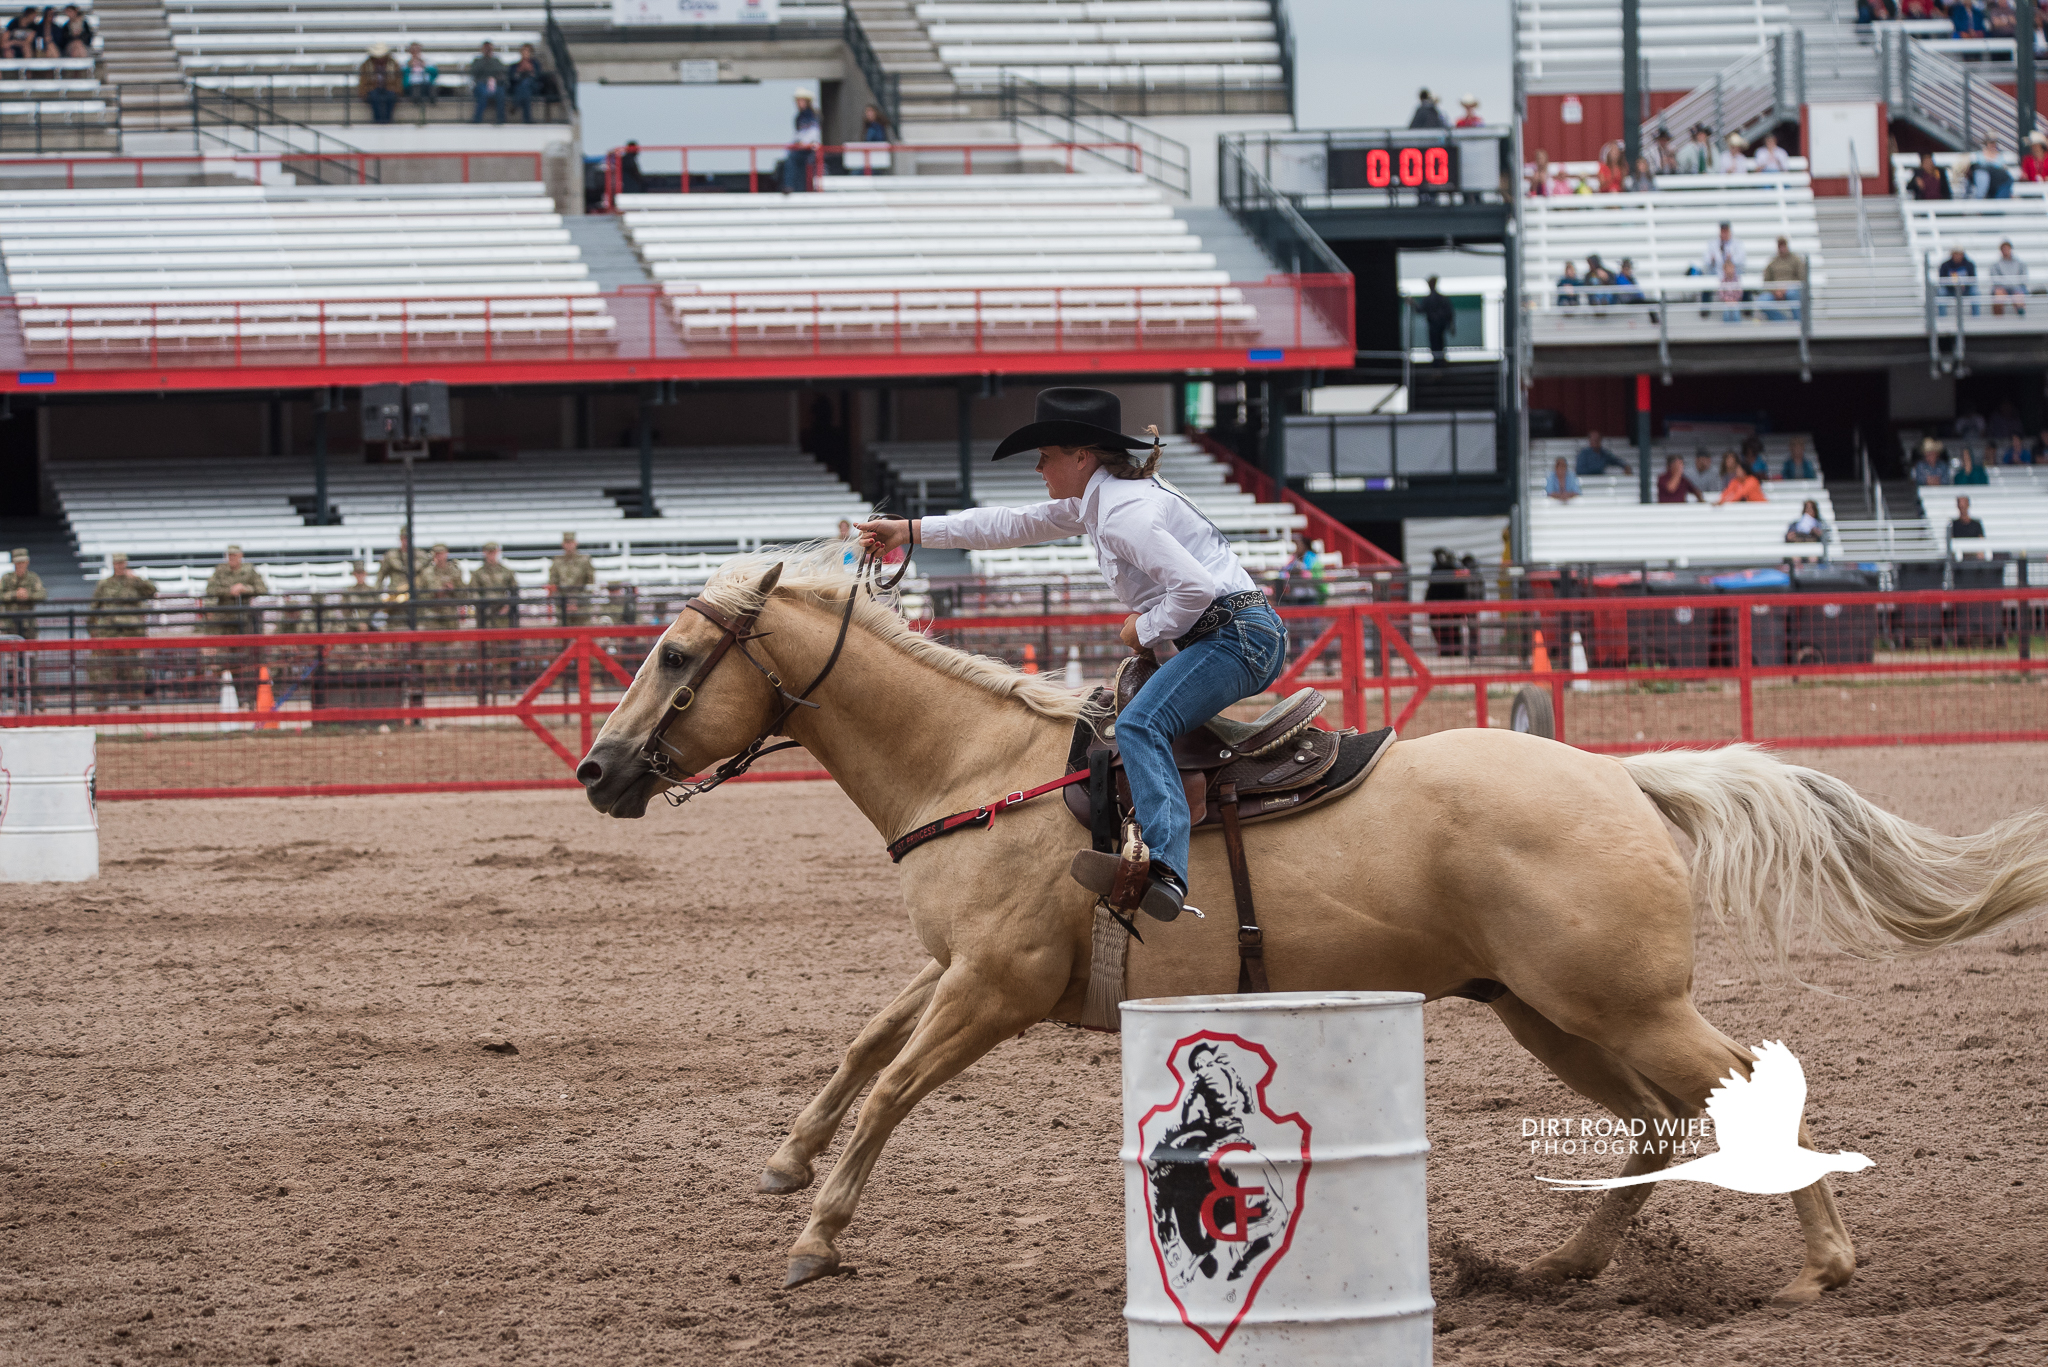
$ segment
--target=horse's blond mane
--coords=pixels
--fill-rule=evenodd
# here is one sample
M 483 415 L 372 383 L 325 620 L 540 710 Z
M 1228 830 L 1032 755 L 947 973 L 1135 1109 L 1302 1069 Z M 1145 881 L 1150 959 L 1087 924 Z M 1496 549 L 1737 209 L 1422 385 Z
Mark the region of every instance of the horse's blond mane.
M 1043 717 L 1075 721 L 1090 709 L 1087 700 L 1037 675 L 1025 674 L 999 660 L 958 650 L 911 631 L 895 609 L 892 594 L 869 596 L 863 589 L 854 609 L 853 623 L 919 662 L 974 685 L 995 696 L 1015 700 Z M 843 610 L 846 594 L 857 586 L 854 566 L 847 561 L 848 543 L 834 540 L 740 553 L 721 564 L 706 584 L 701 597 L 727 612 L 738 613 L 757 607 L 761 601 L 755 587 L 773 564 L 783 567 L 774 592 Z

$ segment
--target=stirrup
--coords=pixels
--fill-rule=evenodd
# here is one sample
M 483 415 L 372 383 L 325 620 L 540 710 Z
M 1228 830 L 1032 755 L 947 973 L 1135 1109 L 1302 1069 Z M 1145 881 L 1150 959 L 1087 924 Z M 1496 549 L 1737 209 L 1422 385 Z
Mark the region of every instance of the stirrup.
M 1186 891 L 1176 885 L 1177 880 L 1153 875 L 1154 864 L 1134 822 L 1126 823 L 1126 839 L 1120 856 L 1091 849 L 1077 852 L 1070 867 L 1070 874 L 1079 884 L 1100 896 L 1112 911 L 1126 915 L 1139 910 L 1164 923 L 1176 919 L 1184 908 Z

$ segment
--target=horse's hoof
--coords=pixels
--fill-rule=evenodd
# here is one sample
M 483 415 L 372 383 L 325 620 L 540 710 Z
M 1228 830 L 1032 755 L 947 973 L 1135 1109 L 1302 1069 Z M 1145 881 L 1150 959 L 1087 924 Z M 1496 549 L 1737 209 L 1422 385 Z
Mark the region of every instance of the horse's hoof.
M 1524 1265 L 1518 1270 L 1519 1276 L 1532 1281 L 1559 1283 L 1574 1280 L 1588 1280 L 1598 1275 L 1600 1268 L 1588 1268 L 1578 1261 L 1551 1252 Z
M 839 1268 L 839 1256 L 835 1253 L 828 1255 L 799 1255 L 791 1259 L 785 1283 L 785 1289 L 793 1288 L 835 1274 Z
M 767 1166 L 757 1180 L 757 1190 L 763 1194 L 786 1195 L 802 1191 L 811 1184 L 812 1178 L 808 1173 L 801 1176 L 788 1174 Z
M 1820 1299 L 1824 1291 L 1848 1281 L 1846 1277 L 1835 1280 L 1815 1271 L 1805 1271 L 1772 1297 L 1769 1303 L 1774 1308 L 1794 1308 L 1809 1304 Z

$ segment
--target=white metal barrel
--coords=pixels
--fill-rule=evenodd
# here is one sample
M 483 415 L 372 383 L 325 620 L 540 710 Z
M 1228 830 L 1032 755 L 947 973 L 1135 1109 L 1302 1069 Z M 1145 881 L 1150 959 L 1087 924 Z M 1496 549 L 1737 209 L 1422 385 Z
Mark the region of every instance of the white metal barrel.
M 1410 1367 L 1431 1362 L 1434 1306 L 1428 1283 L 1422 995 L 1402 992 L 1308 992 L 1163 998 L 1122 1002 L 1128 1354 L 1133 1367 L 1222 1364 L 1226 1367 Z
M 0 728 L 0 882 L 78 881 L 97 877 L 99 870 L 98 827 L 94 797 L 95 733 L 91 728 L 8 728 Z

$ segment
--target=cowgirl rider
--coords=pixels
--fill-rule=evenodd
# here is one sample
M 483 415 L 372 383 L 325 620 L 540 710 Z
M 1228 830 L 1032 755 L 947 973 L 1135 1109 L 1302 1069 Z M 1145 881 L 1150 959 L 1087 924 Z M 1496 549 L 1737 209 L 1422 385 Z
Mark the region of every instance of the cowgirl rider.
M 1159 457 L 1155 442 L 1123 435 L 1118 397 L 1102 390 L 1069 387 L 1044 390 L 1037 397 L 1036 420 L 1012 433 L 996 448 L 995 460 L 1033 447 L 1051 501 L 1022 507 L 983 506 L 915 520 L 879 519 L 858 524 L 867 544 L 888 550 L 907 542 L 928 548 L 999 549 L 1086 535 L 1111 590 L 1130 612 L 1119 633 L 1126 646 L 1151 650 L 1162 665 L 1117 717 L 1117 736 L 1136 816 L 1153 857 L 1142 909 L 1164 922 L 1179 916 L 1187 894 L 1190 816 L 1170 742 L 1241 699 L 1263 692 L 1281 672 L 1285 636 L 1279 619 L 1234 556 L 1224 535 L 1183 496 L 1154 474 Z M 1107 895 L 1118 864 L 1116 855 L 1090 850 L 1076 857 L 1072 874 L 1093 892 Z

